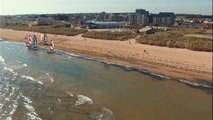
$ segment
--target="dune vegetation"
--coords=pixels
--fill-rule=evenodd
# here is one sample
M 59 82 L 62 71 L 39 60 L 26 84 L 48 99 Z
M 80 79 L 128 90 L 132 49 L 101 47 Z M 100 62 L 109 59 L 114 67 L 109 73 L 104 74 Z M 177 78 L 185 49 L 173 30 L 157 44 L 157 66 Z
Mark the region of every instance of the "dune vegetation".
M 82 35 L 82 37 L 91 38 L 97 39 L 108 40 L 118 40 L 122 41 L 130 39 L 134 39 L 137 35 L 131 32 L 123 31 L 124 32 L 112 31 L 114 32 L 110 31 L 89 31 L 91 32 L 87 32 Z
M 0 27 L 3 28 L 16 30 L 25 31 L 29 31 L 38 32 L 42 33 L 43 32 L 47 33 L 52 34 L 62 35 L 73 36 L 87 32 L 87 30 L 83 29 L 72 29 L 67 25 L 37 25 L 29 27 L 28 25 L 24 24 L 1 24 Z
M 141 35 L 137 38 L 137 42 L 142 44 L 146 44 L 158 46 L 162 46 L 174 48 L 184 48 L 196 51 L 208 51 L 208 52 L 212 51 L 212 39 L 206 38 L 202 38 L 186 36 L 184 35 L 191 34 L 210 34 L 204 30 L 188 29 L 183 29 L 177 28 L 179 29 L 172 29 L 168 31 L 162 32 L 163 31 L 154 33 L 156 34 L 151 34 Z

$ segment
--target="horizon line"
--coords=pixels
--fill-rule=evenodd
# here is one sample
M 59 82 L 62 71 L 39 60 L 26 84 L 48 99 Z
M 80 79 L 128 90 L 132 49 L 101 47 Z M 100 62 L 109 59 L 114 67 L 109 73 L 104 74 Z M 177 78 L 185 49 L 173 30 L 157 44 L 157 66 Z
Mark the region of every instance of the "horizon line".
M 16 14 L 0 14 L 0 16 L 11 16 L 26 15 L 45 15 L 60 14 L 91 14 L 89 13 L 93 14 L 97 14 L 103 12 L 111 14 L 116 13 L 136 13 L 134 12 L 108 12 L 103 11 L 99 12 L 75 12 L 77 13 L 73 12 L 67 12 L 53 13 L 30 13 Z M 177 13 L 173 12 L 173 13 L 177 15 L 178 14 L 192 15 L 196 15 L 209 16 L 213 16 L 212 14 L 206 14 L 192 13 Z M 161 11 L 157 13 L 149 13 L 152 14 L 157 14 L 161 12 L 171 12 L 173 11 Z

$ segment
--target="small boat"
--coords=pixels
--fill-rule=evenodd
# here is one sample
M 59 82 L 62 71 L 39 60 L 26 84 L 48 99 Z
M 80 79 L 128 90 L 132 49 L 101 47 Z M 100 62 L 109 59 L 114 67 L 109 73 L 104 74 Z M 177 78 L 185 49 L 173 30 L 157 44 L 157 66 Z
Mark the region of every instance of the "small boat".
M 52 54 L 57 52 L 54 50 L 49 50 L 48 49 L 47 54 Z
M 27 46 L 29 50 L 38 50 L 39 47 L 37 45 L 37 39 L 36 35 L 33 35 L 33 44 L 30 44 L 26 42 L 26 46 Z
M 26 45 L 30 50 L 31 46 L 30 44 L 26 44 Z
M 45 32 L 42 36 L 42 44 L 45 45 L 49 45 L 48 42 L 47 38 L 48 38 L 47 34 Z
M 36 45 L 35 47 L 31 47 L 32 50 L 38 50 L 38 47 Z

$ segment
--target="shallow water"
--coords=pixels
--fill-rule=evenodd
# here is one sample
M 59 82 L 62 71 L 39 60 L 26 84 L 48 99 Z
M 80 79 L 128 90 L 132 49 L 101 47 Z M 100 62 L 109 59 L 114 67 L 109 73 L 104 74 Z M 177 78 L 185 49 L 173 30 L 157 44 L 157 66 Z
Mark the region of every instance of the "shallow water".
M 146 71 L 139 72 L 136 70 L 128 67 L 125 69 L 119 65 L 113 65 L 105 61 L 98 61 L 91 58 L 85 58 L 74 54 L 58 51 L 54 54 L 48 55 L 45 50 L 41 49 L 37 51 L 31 51 L 26 48 L 24 44 L 6 42 L 0 42 L 0 120 L 12 119 L 17 120 L 29 120 L 33 119 L 38 120 L 108 120 L 212 120 L 212 95 L 201 89 L 193 88 L 169 78 Z

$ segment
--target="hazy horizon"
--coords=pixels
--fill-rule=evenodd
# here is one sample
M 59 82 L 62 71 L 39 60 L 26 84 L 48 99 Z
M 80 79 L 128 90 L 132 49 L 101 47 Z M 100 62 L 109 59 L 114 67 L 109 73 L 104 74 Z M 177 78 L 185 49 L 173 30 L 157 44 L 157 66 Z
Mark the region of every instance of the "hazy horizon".
M 107 13 L 119 13 L 134 12 L 136 8 L 137 9 L 145 9 L 149 11 L 150 13 L 169 12 L 173 12 L 177 14 L 193 14 L 212 15 L 212 1 L 210 0 L 187 0 L 189 1 L 181 0 L 178 1 L 174 0 L 155 0 L 155 2 L 147 0 L 108 0 L 103 1 L 93 0 L 80 0 L 76 1 L 72 0 L 37 0 L 36 2 L 32 0 L 17 0 L 19 1 L 11 0 L 0 0 L 0 15 L 13 15 L 34 14 L 55 14 L 60 13 L 64 14 L 81 13 L 99 13 L 103 11 Z

